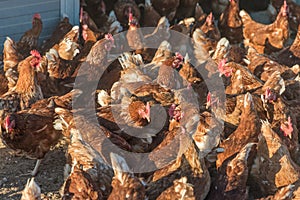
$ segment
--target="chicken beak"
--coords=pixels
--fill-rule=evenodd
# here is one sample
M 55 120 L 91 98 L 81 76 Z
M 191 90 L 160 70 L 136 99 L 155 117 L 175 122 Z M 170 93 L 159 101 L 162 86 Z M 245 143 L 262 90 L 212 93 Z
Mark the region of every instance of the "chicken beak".
M 288 134 L 288 136 L 291 140 L 292 138 L 292 133 Z
M 211 105 L 211 103 L 209 102 L 207 102 L 206 106 L 206 110 L 207 108 L 208 110 Z
M 150 116 L 146 116 L 147 122 L 150 123 L 151 119 L 150 121 Z

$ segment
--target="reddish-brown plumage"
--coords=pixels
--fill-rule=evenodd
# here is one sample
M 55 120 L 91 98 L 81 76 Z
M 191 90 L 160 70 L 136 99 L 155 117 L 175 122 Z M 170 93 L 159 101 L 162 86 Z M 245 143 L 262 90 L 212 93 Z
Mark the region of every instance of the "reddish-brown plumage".
M 227 38 L 230 42 L 231 43 L 238 43 L 242 41 L 243 40 L 242 21 L 240 16 L 239 15 L 239 0 L 230 0 L 229 3 L 223 13 L 221 14 L 219 23 L 218 24 L 220 31 L 222 36 Z
M 298 31 L 295 39 L 292 44 L 292 45 L 287 48 L 284 49 L 273 56 L 274 59 L 281 64 L 287 65 L 287 66 L 291 67 L 295 65 L 300 63 L 300 24 L 298 27 Z M 300 14 L 299 17 L 300 19 Z
M 251 46 L 255 48 L 259 53 L 270 53 L 274 51 L 277 51 L 283 48 L 285 43 L 289 37 L 288 8 L 285 0 L 276 19 L 272 24 L 266 25 L 253 21 L 249 15 L 249 14 L 244 11 L 239 12 L 243 22 L 243 30 L 244 42 L 246 46 Z M 260 35 L 260 38 L 255 36 Z
M 73 166 L 71 174 L 69 176 L 65 182 L 64 189 L 63 194 L 64 192 L 64 196 L 63 199 L 81 199 L 98 200 L 103 198 L 103 196 L 96 182 L 92 179 L 90 175 L 81 168 L 80 164 L 73 164 L 76 166 Z
M 260 120 L 256 112 L 254 105 L 253 99 L 250 93 L 246 93 L 244 100 L 244 105 L 242 109 L 241 119 L 237 129 L 225 140 L 221 142 L 220 147 L 224 148 L 224 152 L 218 154 L 218 158 L 216 164 L 217 168 L 221 167 L 224 161 L 231 158 L 234 154 L 240 151 L 247 143 L 252 142 L 257 142 L 258 140 L 258 136 L 260 132 Z
M 17 44 L 17 46 L 18 52 L 19 52 L 25 57 L 27 57 L 32 49 L 36 49 L 38 46 L 38 41 L 40 34 L 42 31 L 42 27 L 43 27 L 41 18 L 40 14 L 34 14 L 32 21 L 32 28 L 24 33 Z
M 37 82 L 36 66 L 38 65 L 41 59 L 39 52 L 33 51 L 33 55 L 30 56 L 25 59 L 19 63 L 18 68 L 19 75 L 15 90 L 14 91 L 19 95 L 21 108 L 22 109 L 28 108 L 29 106 L 38 100 L 43 98 L 43 95 L 40 87 Z

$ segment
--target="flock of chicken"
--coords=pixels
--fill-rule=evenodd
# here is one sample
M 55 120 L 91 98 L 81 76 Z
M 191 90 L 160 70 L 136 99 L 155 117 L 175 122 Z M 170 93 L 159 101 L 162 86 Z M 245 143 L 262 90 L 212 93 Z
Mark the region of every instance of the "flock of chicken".
M 68 141 L 65 183 L 61 189 L 63 199 L 267 199 L 300 199 L 300 145 L 299 141 L 300 117 L 300 46 L 299 6 L 291 0 L 272 0 L 264 14 L 273 22 L 268 25 L 255 22 L 246 11 L 240 10 L 239 0 L 212 1 L 211 6 L 213 13 L 205 14 L 200 5 L 205 6 L 205 1 L 191 0 L 147 0 L 143 3 L 132 0 L 119 0 L 109 1 L 99 0 L 87 1 L 81 0 L 80 26 L 72 26 L 66 17 L 59 23 L 50 39 L 38 46 L 38 39 L 42 29 L 42 17 L 38 14 L 33 15 L 32 26 L 17 43 L 8 37 L 4 43 L 3 60 L 0 76 L 1 139 L 6 146 L 33 159 L 37 159 L 37 163 L 32 173 L 34 177 L 38 172 L 38 167 L 46 153 L 63 137 Z M 38 199 L 41 191 L 33 179 L 29 179 L 21 199 Z M 292 30 L 297 33 L 291 45 L 287 46 Z M 140 27 L 157 27 L 149 33 Z M 159 44 L 158 50 L 148 46 L 154 43 Z M 178 40 L 178 32 L 187 39 Z M 215 87 L 219 79 L 223 87 Z M 215 20 L 213 15 L 221 15 Z

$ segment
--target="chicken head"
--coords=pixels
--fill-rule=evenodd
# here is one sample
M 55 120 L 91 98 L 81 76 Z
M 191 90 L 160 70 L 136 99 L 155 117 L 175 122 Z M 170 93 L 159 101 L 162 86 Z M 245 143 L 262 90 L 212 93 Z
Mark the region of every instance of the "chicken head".
M 150 121 L 150 105 L 148 101 L 146 104 L 146 106 L 141 107 L 143 108 L 138 109 L 138 113 L 139 115 L 142 119 L 146 119 L 149 123 Z
M 183 118 L 184 114 L 181 110 L 181 108 L 180 107 L 175 105 L 176 104 L 172 104 L 169 109 L 168 112 L 171 119 L 176 119 L 174 120 L 179 121 Z
M 31 50 L 30 54 L 32 54 L 30 55 L 34 57 L 30 60 L 30 65 L 33 67 L 37 67 L 40 63 L 42 58 L 40 54 L 37 50 Z
M 11 132 L 14 128 L 15 126 L 15 120 L 11 118 L 11 116 L 9 115 L 7 116 L 6 117 L 4 122 L 4 126 L 5 128 L 7 133 Z
M 227 59 L 223 59 L 219 62 L 218 66 L 218 70 L 220 74 L 220 76 L 225 75 L 226 77 L 230 77 L 232 74 L 232 68 L 231 68 L 227 66 L 226 65 Z
M 275 93 L 268 87 L 265 92 L 264 97 L 264 101 L 265 103 L 269 102 L 273 102 L 277 100 L 277 97 Z
M 287 4 L 285 0 L 280 10 L 281 15 L 283 16 L 287 16 L 289 12 L 289 9 Z
M 108 51 L 109 51 L 114 47 L 115 47 L 114 43 L 114 39 L 112 35 L 109 33 L 105 35 L 105 39 L 108 41 L 105 45 L 105 49 Z
M 287 136 L 291 139 L 292 139 L 293 125 L 291 121 L 291 117 L 289 115 L 288 120 L 288 121 L 281 124 L 280 129 L 282 132 L 283 130 L 284 136 L 288 137 Z

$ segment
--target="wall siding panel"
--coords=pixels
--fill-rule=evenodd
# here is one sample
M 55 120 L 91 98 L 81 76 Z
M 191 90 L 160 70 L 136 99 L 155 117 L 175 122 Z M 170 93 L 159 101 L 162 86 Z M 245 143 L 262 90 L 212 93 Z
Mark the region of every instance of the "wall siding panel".
M 47 39 L 52 33 L 55 27 L 63 16 L 69 16 L 71 24 L 78 24 L 79 20 L 79 0 L 14 0 L 0 0 L 0 54 L 3 50 L 3 44 L 7 36 L 11 37 L 14 41 L 18 41 L 25 31 L 29 30 L 32 26 L 31 23 L 32 17 L 34 13 L 40 13 L 43 23 L 43 29 L 40 38 L 39 44 L 41 45 L 43 41 Z

